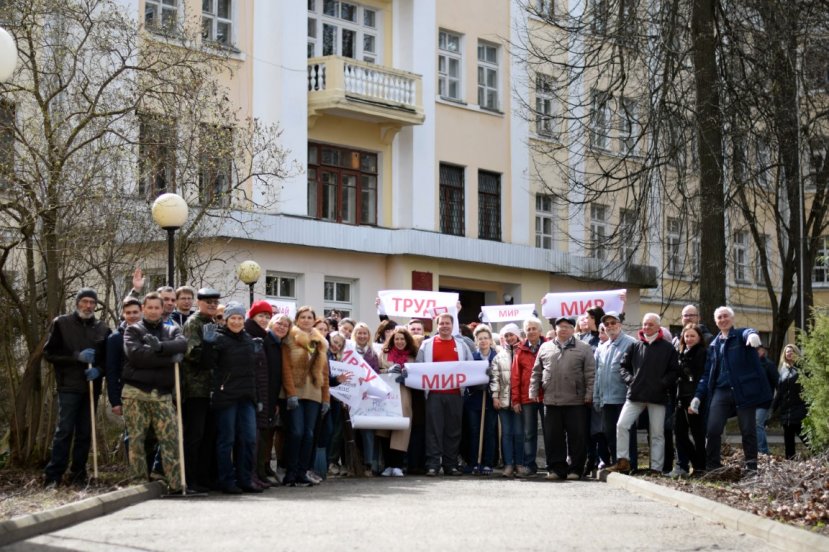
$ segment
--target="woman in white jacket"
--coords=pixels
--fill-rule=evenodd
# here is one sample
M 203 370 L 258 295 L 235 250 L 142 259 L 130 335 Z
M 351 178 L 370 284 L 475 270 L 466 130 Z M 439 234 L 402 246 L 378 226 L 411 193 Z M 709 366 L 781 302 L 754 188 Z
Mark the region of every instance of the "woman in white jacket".
M 500 420 L 502 432 L 501 446 L 504 465 L 503 476 L 508 477 L 513 477 L 516 466 L 523 466 L 524 433 L 521 414 L 516 412 L 511 408 L 510 397 L 510 376 L 512 361 L 512 348 L 520 343 L 520 330 L 516 324 L 508 324 L 499 332 L 502 339 L 502 349 L 491 362 L 492 372 L 490 383 L 490 390 L 493 400 L 493 405 L 497 412 Z

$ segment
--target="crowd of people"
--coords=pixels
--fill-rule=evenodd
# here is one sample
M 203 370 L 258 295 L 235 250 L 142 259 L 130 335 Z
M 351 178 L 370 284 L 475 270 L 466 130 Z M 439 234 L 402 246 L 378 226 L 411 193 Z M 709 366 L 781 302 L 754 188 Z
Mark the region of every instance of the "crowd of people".
M 453 314 L 441 313 L 432 322 L 414 318 L 404 325 L 382 316 L 373 334 L 369 324 L 332 314 L 325 319 L 308 306 L 298 308 L 294 319 L 275 313 L 268 301 L 256 301 L 247 309 L 236 301 L 220 305 L 221 293 L 213 288 L 165 287 L 141 296 L 142 279 L 138 276 L 132 293 L 121 303 L 121 324 L 113 331 L 95 317 L 97 293 L 86 287 L 75 294 L 75 312 L 54 319 L 44 351 L 56 372 L 59 412 L 50 461 L 45 470 L 45 485 L 86 482 L 91 433 L 90 399 L 97 406 L 104 382 L 112 413 L 123 418 L 130 473 L 137 480 L 163 476 L 172 493 L 259 493 L 273 485 L 313 486 L 330 476 L 489 475 L 499 466 L 504 477 L 538 477 L 538 427 L 542 427 L 546 479 L 577 480 L 596 476 L 601 469 L 625 473 L 638 470 L 637 429 L 643 422 L 649 433 L 649 471 L 674 477 L 697 475 L 721 466 L 721 438 L 727 419 L 737 415 L 747 473 L 756 472 L 758 453 L 769 453 L 764 430 L 770 416 L 778 416 L 784 430 L 786 457 L 792 457 L 806 411 L 798 381 L 799 349 L 787 344 L 777 370 L 768 358 L 755 329 L 735 327 L 734 310 L 724 306 L 715 311 L 716 336 L 701 322 L 693 304 L 683 308 L 681 333 L 672 337 L 657 314 L 647 313 L 634 336 L 622 331 L 624 314 L 593 307 L 577 319 L 565 316 L 550 320 L 553 329 L 545 336 L 540 318 L 505 324 L 498 333 L 482 322 L 458 326 Z M 377 374 L 392 373 L 405 384 L 407 363 L 487 361 L 489 384 L 425 392 L 400 385 L 402 412 L 411 422 L 404 430 L 353 429 L 348 410 L 329 390 L 351 379 L 349 372 L 332 378 L 328 363 L 340 360 L 347 348 L 355 350 Z M 179 430 L 183 441 L 183 466 L 178 447 Z M 180 400 L 176 392 L 176 373 L 180 373 Z M 435 335 L 426 335 L 433 322 Z

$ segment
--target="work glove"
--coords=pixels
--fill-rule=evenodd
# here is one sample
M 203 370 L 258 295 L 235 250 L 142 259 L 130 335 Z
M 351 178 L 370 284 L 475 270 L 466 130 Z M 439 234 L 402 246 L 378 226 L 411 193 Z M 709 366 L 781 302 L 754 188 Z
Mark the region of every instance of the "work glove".
M 261 353 L 263 349 L 263 342 L 261 338 L 255 338 L 253 339 L 254 347 L 254 353 L 257 354 Z
M 287 409 L 290 411 L 296 409 L 299 405 L 299 400 L 298 396 L 291 396 L 287 398 Z
M 323 416 L 327 414 L 329 412 L 330 408 L 330 403 L 324 402 L 323 402 L 321 406 L 321 415 Z
M 86 348 L 78 353 L 78 360 L 83 363 L 88 364 L 95 364 L 95 350 L 92 348 Z
M 152 351 L 157 353 L 161 351 L 162 345 L 159 339 L 153 335 L 148 334 L 143 337 L 143 341 Z
M 755 333 L 750 333 L 747 339 L 746 345 L 756 348 L 762 346 L 761 340 L 759 335 Z
M 179 363 L 183 362 L 184 356 L 182 353 L 177 353 L 171 357 L 173 363 Z
M 399 384 L 404 385 L 406 379 L 408 375 L 407 371 L 405 368 L 401 368 L 401 369 L 398 375 L 395 379 L 395 382 Z
M 388 371 L 388 373 L 393 374 L 399 374 L 402 372 L 403 368 L 400 364 L 394 364 Z
M 101 373 L 99 369 L 95 367 L 90 367 L 84 371 L 85 376 L 87 381 L 92 381 L 100 377 Z
M 695 397 L 694 397 L 691 402 L 689 407 L 689 411 L 694 414 L 699 414 L 699 410 L 701 402 L 699 398 Z
M 212 323 L 208 323 L 203 326 L 202 331 L 202 338 L 204 342 L 209 343 L 214 343 L 217 338 L 217 324 Z
M 485 372 L 487 376 L 491 378 L 493 374 L 493 371 L 490 365 L 486 370 Z

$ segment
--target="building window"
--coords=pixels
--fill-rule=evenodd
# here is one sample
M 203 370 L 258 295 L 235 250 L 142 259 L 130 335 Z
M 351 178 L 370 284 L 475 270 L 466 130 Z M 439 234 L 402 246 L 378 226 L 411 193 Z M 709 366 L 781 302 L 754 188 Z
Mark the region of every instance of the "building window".
M 755 275 L 755 282 L 759 285 L 765 285 L 764 268 L 768 267 L 769 249 L 768 245 L 769 243 L 769 235 L 764 234 L 760 236 L 760 247 L 758 247 L 756 252 Z M 766 263 L 764 264 L 761 256 L 761 252 L 765 253 Z
M 198 183 L 199 187 L 199 197 L 202 205 L 214 207 L 220 206 L 225 207 L 230 204 L 232 185 L 232 143 L 233 137 L 231 128 L 201 125 L 200 132 L 200 149 Z
M 329 316 L 332 310 L 338 310 L 343 317 L 350 317 L 353 311 L 354 297 L 353 290 L 355 283 L 353 280 L 349 280 L 330 278 L 326 277 L 324 283 L 324 316 Z
M 317 0 L 308 2 L 308 29 L 307 56 L 312 57 L 334 55 L 376 63 L 381 61 L 382 47 L 381 49 L 382 31 L 379 27 L 382 20 L 380 12 L 374 8 L 366 7 L 356 3 L 336 0 Z
M 698 277 L 700 273 L 700 240 L 698 234 L 694 234 L 696 236 L 690 239 L 690 245 L 691 249 L 690 254 L 690 261 L 692 273 L 693 277 Z M 694 223 L 694 228 L 698 227 L 698 225 Z
M 600 260 L 606 257 L 605 249 L 608 226 L 608 214 L 609 208 L 605 205 L 593 203 L 590 206 L 590 251 L 592 256 Z
M 439 191 L 440 197 L 440 233 L 463 236 L 465 227 L 464 212 L 464 168 L 441 163 L 439 171 L 440 175 Z
M 536 236 L 535 241 L 535 247 L 550 250 L 553 250 L 554 240 L 553 226 L 554 214 L 554 201 L 552 196 L 541 194 L 535 194 L 536 204 L 535 227 Z
M 619 232 L 622 256 L 625 263 L 635 263 L 636 244 L 638 243 L 638 229 L 637 227 L 638 219 L 636 211 L 631 209 L 620 209 L 620 225 Z
M 478 46 L 478 103 L 480 107 L 491 110 L 498 110 L 499 106 L 498 71 L 498 47 L 490 43 L 479 41 Z
M 288 275 L 277 273 L 268 272 L 265 279 L 266 291 L 266 295 L 270 297 L 295 300 L 296 298 L 296 276 Z
M 317 219 L 350 224 L 377 225 L 378 158 L 377 154 L 333 146 L 318 144 L 309 144 L 308 159 L 308 215 Z
M 202 0 L 202 39 L 205 41 L 213 42 L 227 46 L 232 45 L 232 0 Z
M 140 118 L 139 155 L 139 175 L 138 194 L 143 197 L 154 198 L 162 193 L 175 191 L 176 162 L 175 153 L 175 124 L 158 117 L 143 114 Z
M 803 63 L 806 83 L 812 89 L 824 90 L 829 89 L 829 42 L 822 40 L 818 40 L 810 47 L 806 51 L 803 56 Z
M 815 257 L 812 279 L 813 283 L 820 285 L 829 285 L 829 237 L 822 237 L 819 242 L 819 246 L 816 252 Z
M 0 101 L 0 189 L 7 188 L 9 185 L 14 173 L 15 155 L 15 129 L 16 121 L 15 104 Z
M 478 215 L 479 223 L 479 238 L 488 240 L 501 241 L 501 174 L 484 171 L 479 171 L 478 178 L 478 191 L 479 211 Z
M 734 247 L 733 251 L 734 257 L 734 271 L 735 281 L 739 283 L 748 283 L 748 279 L 750 268 L 750 264 L 748 258 L 748 233 L 745 231 L 739 231 L 734 233 Z
M 590 0 L 590 27 L 592 32 L 596 34 L 604 34 L 607 30 L 610 13 L 609 11 L 608 0 Z
M 608 150 L 610 144 L 611 110 L 611 104 L 609 96 L 606 92 L 594 91 L 592 97 L 592 102 L 590 124 L 590 143 L 591 147 L 602 150 Z
M 639 118 L 639 111 L 637 103 L 633 100 L 629 98 L 623 98 L 620 103 L 619 123 L 620 133 L 620 151 L 622 154 L 637 155 L 642 150 L 640 142 L 641 138 L 641 122 Z
M 756 155 L 757 181 L 758 185 L 764 188 L 768 188 L 770 186 L 772 165 L 771 156 L 771 149 L 768 141 L 763 138 L 758 138 L 756 144 Z
M 543 19 L 553 19 L 555 12 L 555 0 L 534 0 L 531 4 L 531 13 Z
M 438 49 L 438 92 L 441 97 L 457 100 L 462 100 L 461 78 L 462 72 L 462 39 L 461 35 L 441 30 L 439 34 Z
M 674 276 L 683 276 L 682 236 L 682 224 L 679 218 L 668 217 L 666 224 L 666 256 L 667 274 Z
M 677 169 L 684 169 L 687 165 L 687 150 L 692 149 L 696 152 L 696 147 L 692 147 L 694 142 L 686 140 L 685 136 L 686 126 L 684 119 L 675 115 L 670 118 L 669 126 L 667 130 L 668 135 L 666 140 L 667 146 L 667 162 Z
M 149 29 L 156 31 L 171 32 L 176 29 L 178 22 L 178 0 L 145 0 L 145 26 Z
M 556 102 L 554 93 L 555 87 L 554 79 L 548 75 L 536 73 L 535 77 L 536 83 L 535 89 L 536 93 L 536 133 L 541 136 L 555 138 L 559 137 L 556 131 L 555 133 Z

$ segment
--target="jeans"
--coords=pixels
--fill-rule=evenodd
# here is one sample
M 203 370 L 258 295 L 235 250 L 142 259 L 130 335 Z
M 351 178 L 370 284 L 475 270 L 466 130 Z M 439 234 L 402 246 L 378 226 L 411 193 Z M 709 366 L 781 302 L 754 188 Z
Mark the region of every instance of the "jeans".
M 363 464 L 366 470 L 373 469 L 375 464 L 375 434 L 374 430 L 368 429 L 358 429 L 357 432 L 361 441 L 362 446 Z
M 502 435 L 501 442 L 503 462 L 505 466 L 516 466 L 523 465 L 523 449 L 524 437 L 522 419 L 522 415 L 514 412 L 511 408 L 505 408 L 497 411 L 501 424 L 501 429 Z
M 91 424 L 88 392 L 78 393 L 58 392 L 58 418 L 56 430 L 53 438 L 51 458 L 45 469 L 45 478 L 49 481 L 60 481 L 69 464 L 70 446 L 72 449 L 72 457 L 71 472 L 74 478 L 85 478 L 86 470 L 86 464 L 91 444 Z M 71 446 L 74 436 L 74 447 Z
M 573 473 L 580 477 L 583 475 L 587 457 L 587 444 L 588 437 L 587 412 L 588 406 L 582 405 L 554 406 L 546 405 L 544 419 L 545 444 L 548 448 L 546 452 L 548 460 L 548 469 L 563 479 L 569 473 Z M 567 460 L 568 456 L 570 460 L 569 467 Z
M 618 460 L 617 451 L 616 426 L 624 404 L 606 404 L 602 406 L 602 419 L 604 432 L 608 439 L 608 447 L 610 451 L 610 456 L 611 464 L 615 464 Z M 629 458 L 632 469 L 635 470 L 638 468 L 637 456 L 638 458 L 638 447 L 637 438 L 636 423 L 635 421 L 631 429 L 628 446 Z
M 473 465 L 479 465 L 483 467 L 492 467 L 494 463 L 495 452 L 497 437 L 497 411 L 492 408 L 487 408 L 484 415 L 484 420 L 483 443 L 482 454 L 479 462 L 479 440 L 481 433 L 481 419 L 482 411 L 479 409 L 465 408 L 467 414 L 466 419 L 466 430 L 468 433 L 468 457 Z
M 536 461 L 538 445 L 538 419 L 542 412 L 540 403 L 529 403 L 521 405 L 522 410 L 521 412 L 524 436 L 523 454 L 524 456 L 524 466 L 534 473 L 539 469 Z M 542 432 L 543 430 L 543 416 L 542 418 Z M 545 442 L 545 449 L 547 444 Z
M 301 399 L 298 407 L 288 412 L 288 433 L 286 457 L 286 478 L 289 482 L 304 478 L 311 465 L 314 441 L 314 432 L 317 418 L 322 404 L 313 400 Z
M 716 388 L 709 406 L 706 442 L 706 463 L 707 469 L 716 469 L 722 466 L 721 461 L 721 445 L 722 435 L 728 418 L 733 416 L 735 412 L 738 417 L 746 468 L 750 470 L 757 470 L 756 407 L 737 408 L 730 388 Z
M 770 454 L 767 439 L 765 427 L 765 423 L 768 418 L 769 412 L 769 408 L 756 408 L 755 420 L 756 424 L 757 443 L 758 453 Z
M 622 409 L 616 428 L 618 458 L 629 459 L 630 428 L 637 420 L 644 410 L 648 410 L 650 441 L 650 470 L 662 472 L 664 461 L 665 440 L 664 435 L 664 421 L 666 406 L 661 404 L 638 402 L 627 400 Z
M 256 441 L 256 432 L 255 407 L 253 402 L 245 400 L 215 411 L 217 434 L 216 451 L 219 483 L 222 488 L 226 489 L 236 486 L 248 488 L 252 486 L 252 475 L 254 464 Z

